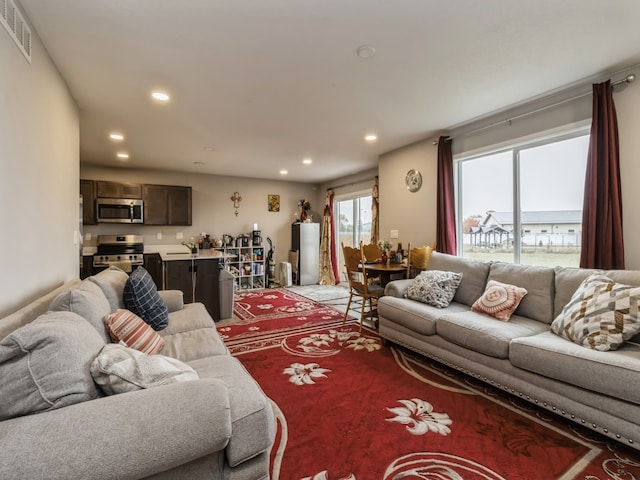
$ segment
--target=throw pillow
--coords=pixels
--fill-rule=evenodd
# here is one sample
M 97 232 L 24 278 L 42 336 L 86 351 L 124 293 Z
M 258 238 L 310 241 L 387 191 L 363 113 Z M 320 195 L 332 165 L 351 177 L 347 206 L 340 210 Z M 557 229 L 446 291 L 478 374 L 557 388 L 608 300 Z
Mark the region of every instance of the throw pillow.
M 573 295 L 570 301 L 552 323 L 551 328 L 553 332 L 566 338 L 577 344 L 596 350 L 603 351 L 615 350 L 640 331 L 639 307 L 640 295 L 640 288 L 616 282 L 604 274 L 596 273 L 585 279 Z
M 407 289 L 404 297 L 414 300 L 439 308 L 445 308 L 450 304 L 462 279 L 462 273 L 449 272 L 436 270 L 428 270 L 420 273 L 412 282 Z
M 109 395 L 123 393 L 186 381 L 196 380 L 200 377 L 192 368 L 179 360 L 161 355 L 149 356 L 137 350 L 128 348 L 117 344 L 109 344 L 104 346 L 100 353 L 91 364 L 91 374 L 96 383 L 100 386 L 105 393 Z
M 119 308 L 124 308 L 123 297 L 123 290 L 128 277 L 127 273 L 116 267 L 112 266 L 107 269 L 100 272 L 88 278 L 92 282 L 98 285 L 103 292 L 109 303 L 111 312 L 115 311 Z
M 487 284 L 484 292 L 480 298 L 473 303 L 472 310 L 478 312 L 485 313 L 500 320 L 508 321 L 517 308 L 524 296 L 528 293 L 525 288 L 503 283 L 493 280 L 489 280 Z
M 100 393 L 90 374 L 90 365 L 105 344 L 103 340 L 93 327 L 85 319 L 72 312 L 48 312 L 26 325 L 15 330 L 0 341 L 0 420 L 51 410 L 90 400 L 99 397 Z
M 113 341 L 151 355 L 156 353 L 164 347 L 165 341 L 152 328 L 139 317 L 133 313 L 125 309 L 118 309 L 115 313 L 108 315 L 104 318 L 104 322 Z
M 129 277 L 125 284 L 123 296 L 125 307 L 140 317 L 155 330 L 162 330 L 168 326 L 168 308 L 158 293 L 155 283 L 149 273 L 142 267 L 138 267 Z
M 426 270 L 428 266 L 429 260 L 431 255 L 434 250 L 431 246 L 422 246 L 424 247 L 411 248 L 410 252 L 411 266 L 419 270 Z
M 77 288 L 73 288 L 58 295 L 49 306 L 49 310 L 54 311 L 70 311 L 76 313 L 85 319 L 95 328 L 106 343 L 111 342 L 102 319 L 111 312 L 109 303 L 99 286 L 85 278 Z

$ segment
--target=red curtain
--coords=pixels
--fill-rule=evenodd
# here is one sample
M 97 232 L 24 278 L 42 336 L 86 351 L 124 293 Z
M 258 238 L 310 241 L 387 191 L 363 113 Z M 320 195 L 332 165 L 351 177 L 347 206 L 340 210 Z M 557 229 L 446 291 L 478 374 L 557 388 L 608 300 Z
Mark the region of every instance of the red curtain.
M 619 160 L 619 148 L 617 120 L 611 83 L 609 80 L 603 83 L 593 85 L 593 110 L 585 182 L 582 225 L 582 240 L 580 266 L 584 268 L 617 269 L 625 269 L 624 255 L 622 205 Z
M 454 180 L 453 171 L 452 140 L 442 135 L 438 141 L 437 187 L 437 216 L 436 239 L 436 250 L 440 252 L 455 255 L 457 252 L 455 211 Z

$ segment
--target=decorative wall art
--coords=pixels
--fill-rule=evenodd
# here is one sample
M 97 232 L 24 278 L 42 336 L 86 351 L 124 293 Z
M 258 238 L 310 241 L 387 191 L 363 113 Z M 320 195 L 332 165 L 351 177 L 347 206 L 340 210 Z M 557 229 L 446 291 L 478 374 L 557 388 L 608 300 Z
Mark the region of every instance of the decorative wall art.
M 280 210 L 280 197 L 279 195 L 269 194 L 268 197 L 268 211 L 273 212 L 279 212 Z

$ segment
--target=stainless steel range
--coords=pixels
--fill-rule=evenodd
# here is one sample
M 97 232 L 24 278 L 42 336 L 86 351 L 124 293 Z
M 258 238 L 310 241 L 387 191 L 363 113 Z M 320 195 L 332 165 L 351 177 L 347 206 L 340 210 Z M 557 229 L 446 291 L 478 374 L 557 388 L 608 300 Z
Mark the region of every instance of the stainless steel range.
M 97 251 L 93 256 L 93 267 L 107 267 L 114 264 L 120 264 L 123 262 L 129 262 L 133 265 L 143 265 L 143 255 L 144 249 L 143 236 L 139 235 L 99 235 L 97 238 Z

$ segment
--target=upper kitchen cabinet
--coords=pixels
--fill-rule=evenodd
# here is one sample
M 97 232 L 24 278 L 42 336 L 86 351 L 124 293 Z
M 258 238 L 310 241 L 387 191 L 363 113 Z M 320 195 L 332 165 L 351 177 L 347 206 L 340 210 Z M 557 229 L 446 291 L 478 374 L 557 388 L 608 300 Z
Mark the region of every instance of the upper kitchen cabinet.
M 92 180 L 86 180 L 80 179 L 80 193 L 83 198 L 83 225 L 94 225 L 97 223 L 96 218 L 95 206 L 96 190 L 95 182 Z
M 144 225 L 183 225 L 190 226 L 192 223 L 192 188 L 184 186 L 156 185 L 146 184 L 142 186 L 142 192 L 144 204 Z
M 113 182 L 109 181 L 96 181 L 96 197 L 101 198 L 141 199 L 142 197 L 142 185 L 138 184 Z

